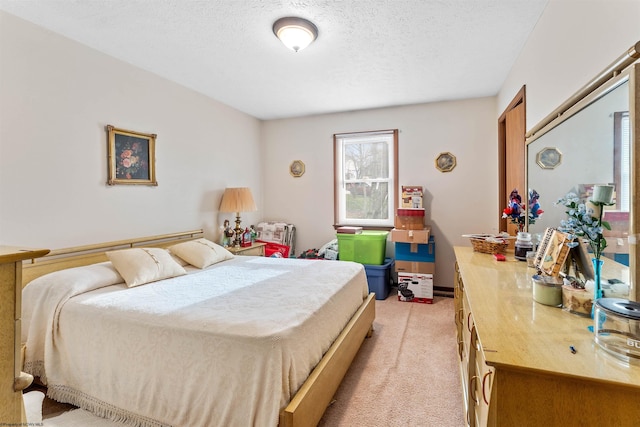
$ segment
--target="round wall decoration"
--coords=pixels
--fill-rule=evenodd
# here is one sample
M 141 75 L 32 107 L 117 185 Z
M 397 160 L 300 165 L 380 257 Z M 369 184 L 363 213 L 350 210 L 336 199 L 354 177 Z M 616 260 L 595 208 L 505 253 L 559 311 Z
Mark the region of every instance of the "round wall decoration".
M 294 177 L 301 177 L 305 172 L 305 164 L 300 160 L 294 160 L 290 165 L 290 174 Z
M 448 172 L 452 171 L 455 167 L 457 163 L 456 158 L 452 153 L 448 152 L 441 152 L 435 160 L 435 165 L 438 170 L 442 172 Z

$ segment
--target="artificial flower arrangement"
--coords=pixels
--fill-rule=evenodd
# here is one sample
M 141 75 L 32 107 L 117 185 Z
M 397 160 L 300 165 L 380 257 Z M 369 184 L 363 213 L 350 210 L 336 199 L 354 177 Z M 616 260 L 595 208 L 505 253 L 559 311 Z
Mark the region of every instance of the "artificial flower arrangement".
M 518 225 L 518 232 L 523 232 L 526 224 L 526 210 L 522 198 L 519 194 L 517 189 L 514 189 L 509 196 L 508 206 L 503 211 L 502 218 L 509 218 L 511 223 Z M 539 202 L 540 194 L 534 189 L 529 189 L 529 198 L 528 203 L 529 207 L 528 216 L 528 220 L 529 224 L 535 224 L 537 218 L 544 213 L 540 206 Z
M 596 195 L 596 191 L 600 187 L 611 187 L 609 186 L 594 186 L 594 192 L 592 198 L 586 203 L 581 202 L 577 194 L 573 192 L 568 193 L 565 197 L 559 199 L 555 204 L 565 206 L 568 219 L 562 220 L 558 230 L 568 233 L 570 241 L 566 244 L 570 247 L 575 247 L 579 245 L 578 238 L 586 238 L 588 242 L 595 259 L 600 259 L 603 252 L 607 245 L 606 240 L 603 235 L 603 229 L 611 230 L 610 224 L 602 220 L 603 212 L 603 206 L 611 205 L 612 193 L 602 196 L 600 189 Z
M 578 247 L 581 238 L 587 240 L 593 256 L 592 260 L 594 272 L 593 302 L 603 296 L 602 289 L 600 284 L 601 270 L 603 263 L 601 259 L 604 249 L 608 246 L 603 234 L 604 229 L 611 230 L 610 224 L 602 220 L 604 207 L 612 205 L 613 191 L 613 186 L 603 185 L 594 185 L 592 197 L 586 203 L 582 202 L 576 193 L 570 192 L 554 204 L 564 206 L 567 216 L 567 220 L 562 220 L 558 230 L 567 233 L 568 241 L 566 245 L 571 248 Z M 584 288 L 584 284 L 577 281 L 572 281 L 570 286 L 580 289 Z M 592 303 L 591 316 L 593 317 L 593 305 Z

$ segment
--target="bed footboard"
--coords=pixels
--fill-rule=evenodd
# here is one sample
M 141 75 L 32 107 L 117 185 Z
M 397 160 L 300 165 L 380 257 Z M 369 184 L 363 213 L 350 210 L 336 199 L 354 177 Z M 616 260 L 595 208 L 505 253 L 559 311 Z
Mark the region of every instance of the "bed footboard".
M 289 404 L 280 414 L 279 427 L 290 427 L 316 426 L 327 408 L 366 336 L 370 336 L 372 329 L 372 324 L 375 317 L 375 295 L 371 292 L 321 360 Z

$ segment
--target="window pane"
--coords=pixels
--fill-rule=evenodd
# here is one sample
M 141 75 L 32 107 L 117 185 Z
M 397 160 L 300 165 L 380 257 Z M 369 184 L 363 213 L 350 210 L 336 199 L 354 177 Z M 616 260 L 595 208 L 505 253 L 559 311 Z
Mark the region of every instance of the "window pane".
M 384 182 L 377 182 L 370 184 L 362 182 L 356 183 L 347 183 L 346 202 L 346 219 L 376 219 L 385 220 L 389 219 L 388 192 L 388 184 Z
M 344 177 L 345 181 L 366 178 L 372 179 L 389 177 L 389 167 L 388 163 L 389 149 L 389 144 L 385 140 L 384 142 L 366 143 L 346 143 L 344 152 L 345 160 Z

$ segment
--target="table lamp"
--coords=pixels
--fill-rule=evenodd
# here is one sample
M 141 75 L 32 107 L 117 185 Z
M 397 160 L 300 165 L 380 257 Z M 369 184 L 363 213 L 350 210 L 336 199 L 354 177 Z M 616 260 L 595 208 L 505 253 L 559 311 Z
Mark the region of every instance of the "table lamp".
M 234 247 L 235 246 L 240 246 L 243 230 L 240 226 L 240 212 L 256 211 L 257 208 L 254 202 L 250 189 L 245 187 L 239 188 L 226 188 L 221 201 L 219 209 L 220 212 L 236 212 Z

